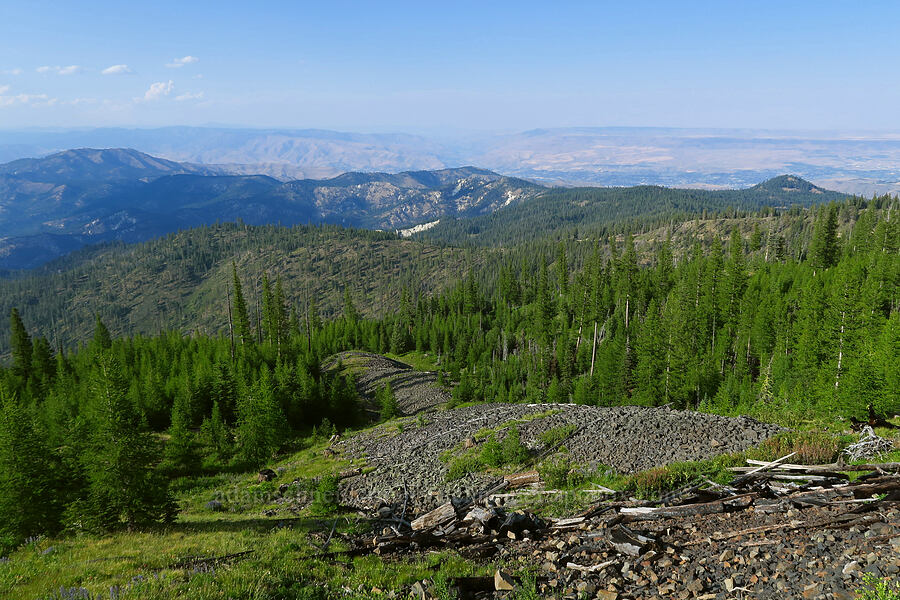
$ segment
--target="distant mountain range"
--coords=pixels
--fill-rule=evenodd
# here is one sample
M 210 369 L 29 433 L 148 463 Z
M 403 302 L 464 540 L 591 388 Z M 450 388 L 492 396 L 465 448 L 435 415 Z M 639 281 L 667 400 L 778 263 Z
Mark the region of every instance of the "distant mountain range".
M 550 188 L 530 201 L 506 207 L 494 212 L 465 219 L 446 218 L 418 235 L 425 239 L 455 245 L 510 246 L 539 238 L 580 239 L 601 237 L 612 227 L 642 230 L 649 225 L 659 225 L 674 220 L 685 220 L 702 216 L 708 213 L 733 214 L 739 212 L 755 213 L 765 207 L 787 208 L 795 206 L 807 207 L 816 204 L 846 199 L 846 194 L 823 189 L 793 175 L 781 175 L 746 189 L 714 190 L 667 188 L 659 186 Z
M 861 132 L 830 132 L 610 127 L 581 127 L 532 130 L 518 133 L 457 135 L 452 137 L 398 134 L 349 133 L 312 129 L 249 129 L 214 127 L 167 127 L 154 129 L 103 128 L 99 129 L 0 131 L 0 161 L 45 156 L 68 148 L 85 147 L 106 148 L 127 147 L 175 161 L 208 165 L 241 175 L 264 174 L 285 181 L 308 178 L 329 178 L 345 172 L 396 172 L 414 170 L 435 170 L 471 164 L 509 175 L 551 184 L 619 186 L 650 185 L 712 189 L 743 188 L 783 173 L 793 173 L 825 188 L 866 195 L 900 192 L 900 134 Z
M 501 207 L 527 200 L 545 189 L 539 185 L 472 167 L 398 173 L 347 173 L 331 179 L 282 181 L 265 175 L 229 175 L 221 168 L 169 161 L 128 149 L 72 149 L 39 159 L 21 159 L 0 166 L 0 269 L 31 268 L 85 244 L 113 240 L 142 241 L 181 229 L 221 221 L 242 220 L 249 224 L 331 223 L 373 229 L 397 229 L 449 216 L 465 218 L 493 212 Z

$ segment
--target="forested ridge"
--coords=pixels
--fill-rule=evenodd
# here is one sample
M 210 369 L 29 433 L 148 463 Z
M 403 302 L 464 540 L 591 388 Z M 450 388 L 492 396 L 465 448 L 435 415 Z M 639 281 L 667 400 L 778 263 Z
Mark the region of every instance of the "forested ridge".
M 509 260 L 532 271 L 538 269 L 540 255 L 555 256 L 559 242 L 564 243 L 570 271 L 579 272 L 598 244 L 602 256 L 608 258 L 610 236 L 622 244 L 627 233 L 632 233 L 640 264 L 650 264 L 660 244 L 668 239 L 676 256 L 699 241 L 705 248 L 714 237 L 724 237 L 735 227 L 747 238 L 765 233 L 766 251 L 801 258 L 806 251 L 815 213 L 798 206 L 787 210 L 701 212 L 680 218 L 649 215 L 622 223 L 613 222 L 591 229 L 543 230 L 514 245 L 500 248 L 461 247 L 400 238 L 393 233 L 348 229 L 330 225 L 284 227 L 220 224 L 181 231 L 152 241 L 133 245 L 116 243 L 87 247 L 33 271 L 8 272 L 0 281 L 0 311 L 7 315 L 12 307 L 18 307 L 29 332 L 46 336 L 55 348 L 69 349 L 90 339 L 97 314 L 115 336 L 157 333 L 171 329 L 215 335 L 225 331 L 226 293 L 233 260 L 247 279 L 247 294 L 254 307 L 258 305 L 263 272 L 280 277 L 294 310 L 313 300 L 326 320 L 340 313 L 345 286 L 350 288 L 362 315 L 379 317 L 396 308 L 403 286 L 414 295 L 430 295 L 448 287 L 470 270 L 488 295 L 495 289 L 501 265 Z M 858 201 L 839 204 L 838 227 L 847 234 L 858 212 Z M 8 330 L 0 327 L 0 356 L 9 357 Z
M 281 277 L 295 309 L 308 300 L 316 303 L 324 319 L 340 313 L 345 287 L 349 287 L 360 310 L 369 315 L 379 315 L 399 300 L 400 288 L 405 285 L 417 293 L 431 294 L 451 284 L 471 267 L 478 268 L 491 254 L 401 240 L 393 233 L 348 229 L 330 225 L 284 227 L 219 224 L 178 232 L 140 245 L 110 244 L 85 248 L 36 270 L 12 273 L 0 282 L 0 309 L 5 313 L 18 306 L 28 330 L 46 336 L 54 347 L 70 348 L 91 338 L 96 314 L 100 316 L 114 336 L 155 333 L 168 330 L 216 335 L 226 329 L 226 287 L 230 284 L 232 260 L 247 280 L 248 296 L 255 309 L 259 297 L 263 272 Z M 9 355 L 8 329 L 0 329 L 0 354 Z
M 339 313 L 324 315 L 315 296 L 288 288 L 281 272 L 260 253 L 261 277 L 236 253 L 233 261 L 217 258 L 221 284 L 215 292 L 226 299 L 215 334 L 169 331 L 155 336 L 112 337 L 102 314 L 94 319 L 92 341 L 78 350 L 54 351 L 53 331 L 26 328 L 30 307 L 26 303 L 11 310 L 11 365 L 0 372 L 0 519 L 5 545 L 14 545 L 30 534 L 61 529 L 102 530 L 165 521 L 174 514 L 167 483 L 179 475 L 259 466 L 309 428 L 350 427 L 364 418 L 352 379 L 319 368 L 325 358 L 347 348 L 402 354 L 413 349 L 437 357 L 443 381 L 452 381 L 454 401 L 670 405 L 729 414 L 751 414 L 790 423 L 826 412 L 833 416 L 862 415 L 867 403 L 886 413 L 900 409 L 900 241 L 895 198 L 875 198 L 738 220 L 722 220 L 704 236 L 695 228 L 666 227 L 587 241 L 536 242 L 490 256 L 445 249 L 465 266 L 465 274 L 432 293 L 415 285 L 416 270 L 400 271 L 389 279 L 398 292 L 388 313 L 360 312 L 361 292 L 353 271 L 333 274 L 344 278 Z M 389 235 L 312 227 L 299 235 L 385 244 L 400 242 Z M 216 261 L 203 248 L 159 243 L 158 250 L 169 248 L 208 268 Z M 290 241 L 290 235 L 277 228 L 261 228 L 259 234 Z M 210 233 L 243 232 L 239 225 L 208 228 Z M 170 254 L 157 255 L 161 267 Z
M 846 195 L 819 188 L 795 176 L 783 175 L 746 189 L 721 190 L 681 189 L 647 185 L 628 187 L 597 187 L 555 188 L 547 190 L 528 202 L 508 206 L 492 213 L 465 219 L 444 218 L 438 225 L 418 235 L 422 239 L 457 245 L 471 244 L 481 246 L 516 245 L 535 238 L 552 236 L 561 239 L 583 235 L 600 235 L 611 226 L 635 229 L 649 225 L 684 220 L 694 216 L 727 215 L 732 217 L 756 213 L 766 208 L 783 210 L 792 206 L 807 207 L 815 204 L 844 201 Z

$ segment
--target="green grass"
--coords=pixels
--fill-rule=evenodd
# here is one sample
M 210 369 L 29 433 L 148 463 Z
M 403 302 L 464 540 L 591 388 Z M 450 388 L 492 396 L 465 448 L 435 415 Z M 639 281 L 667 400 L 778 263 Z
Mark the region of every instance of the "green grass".
M 438 366 L 435 355 L 416 351 L 412 351 L 400 355 L 389 353 L 383 355 L 389 358 L 409 365 L 416 370 L 433 372 L 438 370 Z
M 538 438 L 540 442 L 549 448 L 555 448 L 561 444 L 574 433 L 577 428 L 573 423 L 552 428 L 542 433 Z
M 759 447 L 746 452 L 748 458 L 765 461 L 772 461 L 792 453 L 796 453 L 789 461 L 798 464 L 827 464 L 835 461 L 844 447 L 856 439 L 819 431 L 786 431 L 764 441 Z
M 746 458 L 743 453 L 722 455 L 708 460 L 698 461 L 678 462 L 646 470 L 629 476 L 625 484 L 625 489 L 637 497 L 644 499 L 656 499 L 668 493 L 705 478 L 720 484 L 727 484 L 734 478 L 734 474 L 729 467 L 744 466 Z
M 331 474 L 362 463 L 322 455 L 327 442 L 310 439 L 307 447 L 268 466 L 280 474 L 271 482 L 257 483 L 255 472 L 180 479 L 174 487 L 182 511 L 173 525 L 147 531 L 119 532 L 107 535 L 65 535 L 21 547 L 9 555 L 9 562 L 0 563 L 0 598 L 43 598 L 60 589 L 79 588 L 108 597 L 110 588 L 121 586 L 120 598 L 160 599 L 299 598 L 334 598 L 347 596 L 346 587 L 358 598 L 384 597 L 374 590 L 391 591 L 437 574 L 447 577 L 488 573 L 488 567 L 479 567 L 451 553 L 412 556 L 399 562 L 386 562 L 376 556 L 318 559 L 322 542 L 336 523 L 336 533 L 329 551 L 345 549 L 340 534 L 365 534 L 372 525 L 354 513 L 342 513 L 337 506 L 320 504 L 293 514 L 271 496 L 283 484 L 299 480 L 303 485 L 333 489 Z M 230 555 L 248 551 L 252 554 L 198 568 L 192 560 Z M 212 498 L 221 498 L 225 511 L 213 513 L 204 506 Z M 274 517 L 263 516 L 265 510 L 276 510 Z
M 83 537 L 53 542 L 54 552 L 43 555 L 50 542 L 22 549 L 12 556 L 10 563 L 0 566 L 0 595 L 5 598 L 40 598 L 61 588 L 84 588 L 92 593 L 106 595 L 112 586 L 122 586 L 126 590 L 120 597 L 159 600 L 172 598 L 198 600 L 236 598 L 328 598 L 347 597 L 342 588 L 348 587 L 359 598 L 384 597 L 374 590 L 396 590 L 415 581 L 431 577 L 437 572 L 448 577 L 488 573 L 488 568 L 478 567 L 452 553 L 430 554 L 412 557 L 401 562 L 388 562 L 375 555 L 349 559 L 316 559 L 320 550 L 311 532 L 326 530 L 312 521 L 291 529 L 274 529 L 238 522 L 238 527 L 208 526 L 176 527 L 156 533 L 122 533 L 104 538 Z M 249 550 L 254 552 L 249 555 L 199 570 L 188 562 L 191 557 L 221 556 Z M 129 583 L 143 577 L 143 582 L 128 590 Z M 310 595 L 312 589 L 319 589 L 318 595 Z M 334 542 L 333 549 L 340 549 L 340 545 Z

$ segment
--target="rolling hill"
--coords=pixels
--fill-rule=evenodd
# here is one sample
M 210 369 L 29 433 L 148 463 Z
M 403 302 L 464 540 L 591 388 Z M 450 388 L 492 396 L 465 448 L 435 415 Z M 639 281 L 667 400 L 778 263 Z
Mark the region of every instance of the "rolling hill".
M 256 303 L 263 271 L 273 278 L 280 277 L 294 308 L 302 309 L 301 300 L 308 296 L 316 301 L 323 319 L 341 312 L 345 287 L 349 287 L 355 305 L 366 316 L 382 315 L 398 304 L 403 286 L 425 296 L 454 284 L 471 268 L 475 269 L 498 256 L 492 252 L 439 247 L 412 240 L 404 240 L 391 233 L 348 229 L 330 225 L 285 227 L 220 224 L 187 230 L 139 244 L 112 243 L 84 248 L 41 268 L 0 280 L 0 313 L 8 315 L 12 307 L 18 307 L 30 329 L 67 348 L 90 338 L 96 315 L 100 315 L 115 336 L 151 333 L 172 329 L 216 335 L 228 331 L 226 288 L 231 283 L 232 260 L 237 265 L 249 303 Z M 0 356 L 9 352 L 8 327 L 0 327 Z

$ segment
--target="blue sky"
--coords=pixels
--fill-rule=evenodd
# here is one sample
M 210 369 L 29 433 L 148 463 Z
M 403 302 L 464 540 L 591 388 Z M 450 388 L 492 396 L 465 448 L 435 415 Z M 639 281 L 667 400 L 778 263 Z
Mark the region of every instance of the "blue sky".
M 564 126 L 640 126 L 900 130 L 900 3 L 890 2 L 447 2 L 174 2 L 0 1 L 0 128 L 79 126 L 138 126 L 223 124 L 249 126 L 317 127 L 348 130 L 444 132 L 505 131 Z

